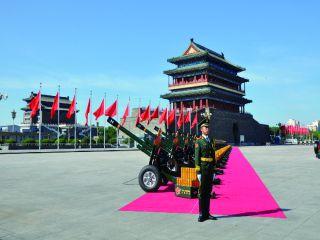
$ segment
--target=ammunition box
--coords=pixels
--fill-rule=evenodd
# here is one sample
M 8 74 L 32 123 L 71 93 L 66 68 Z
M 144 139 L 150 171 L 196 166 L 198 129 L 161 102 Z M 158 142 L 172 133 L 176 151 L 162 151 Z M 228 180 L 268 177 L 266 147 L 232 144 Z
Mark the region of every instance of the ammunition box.
M 177 185 L 175 187 L 175 195 L 178 197 L 189 198 L 189 199 L 193 198 L 197 198 L 198 194 L 198 188 L 194 187 L 185 186 Z

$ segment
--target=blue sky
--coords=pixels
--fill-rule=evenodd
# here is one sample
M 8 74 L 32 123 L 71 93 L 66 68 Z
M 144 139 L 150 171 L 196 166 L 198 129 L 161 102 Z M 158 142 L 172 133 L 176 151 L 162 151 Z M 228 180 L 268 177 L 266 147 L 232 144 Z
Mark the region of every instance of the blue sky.
M 180 55 L 188 46 L 191 36 L 197 42 L 218 52 L 223 52 L 228 60 L 248 69 L 240 75 L 249 78 L 250 82 L 246 85 L 247 97 L 254 101 L 245 108 L 260 122 L 272 125 L 293 118 L 307 124 L 316 119 L 320 119 L 319 95 L 320 61 L 319 1 L 166 1 L 64 1 L 60 0 L 48 1 L 27 1 L 5 0 L 0 2 L 0 92 L 8 94 L 9 99 L 0 102 L 0 125 L 12 123 L 10 112 L 14 109 L 18 112 L 16 122 L 20 123 L 22 119 L 23 98 L 39 88 L 39 83 L 43 82 L 43 94 L 56 94 L 58 84 L 61 84 L 61 95 L 73 96 L 74 88 L 78 88 L 78 106 L 80 113 L 78 118 L 82 121 L 90 89 L 93 91 L 93 107 L 97 108 L 106 91 L 108 105 L 119 95 L 121 115 L 130 95 L 133 106 L 138 106 L 138 98 L 142 98 L 142 105 L 147 105 L 150 100 L 154 106 L 160 102 L 164 107 L 168 102 L 160 99 L 159 95 L 167 92 L 167 77 L 162 72 L 174 66 L 166 62 L 167 58 Z

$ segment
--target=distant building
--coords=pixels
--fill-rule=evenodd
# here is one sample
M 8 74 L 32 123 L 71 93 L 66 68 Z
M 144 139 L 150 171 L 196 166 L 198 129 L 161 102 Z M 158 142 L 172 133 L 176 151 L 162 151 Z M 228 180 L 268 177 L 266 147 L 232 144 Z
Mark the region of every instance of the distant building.
M 18 125 L 7 125 L 5 126 L 0 126 L 0 131 L 3 132 L 20 132 L 20 126 Z
M 311 131 L 320 131 L 320 120 L 316 120 L 311 123 L 312 124 L 307 125 L 308 129 Z
M 50 114 L 52 105 L 54 100 L 55 95 L 48 95 L 42 94 L 41 97 L 42 119 L 42 123 L 44 124 L 48 124 L 57 125 L 58 118 L 58 114 L 56 113 L 52 120 L 50 117 Z M 65 97 L 60 96 L 59 102 L 60 100 L 59 120 L 59 124 L 74 124 L 75 120 L 74 114 L 70 119 L 66 119 L 66 115 L 71 104 L 71 99 L 70 101 L 69 96 Z M 37 95 L 37 93 L 31 92 L 30 96 L 22 100 L 26 102 L 26 107 L 21 108 L 24 112 L 23 120 L 22 124 L 26 125 L 37 124 L 38 124 L 40 119 L 39 116 L 40 111 L 38 111 L 35 117 L 31 119 L 30 115 L 31 111 L 28 105 L 33 98 Z
M 49 95 L 41 94 L 42 130 L 42 134 L 45 135 L 51 136 L 57 135 L 56 130 L 57 132 L 58 118 L 58 111 L 55 115 L 51 120 L 50 115 L 51 109 L 54 99 L 55 95 Z M 31 92 L 30 96 L 22 100 L 26 102 L 26 107 L 20 109 L 24 111 L 22 124 L 20 125 L 21 129 L 21 132 L 27 133 L 30 132 L 38 132 L 39 127 L 40 115 L 40 111 L 37 112 L 36 116 L 31 119 L 30 115 L 31 111 L 28 105 L 33 98 L 37 95 L 37 93 Z M 71 99 L 70 101 L 69 96 L 65 97 L 60 96 L 59 123 L 61 129 L 67 129 L 63 132 L 71 132 L 70 135 L 73 135 L 72 131 L 68 130 L 73 127 L 75 120 L 74 114 L 70 119 L 66 119 L 66 115 L 71 104 Z
M 293 126 L 300 126 L 300 122 L 298 120 L 292 119 L 290 119 L 288 120 L 286 125 Z
M 54 100 L 55 95 L 49 95 L 41 94 L 42 119 L 42 123 L 41 128 L 42 138 L 57 138 L 58 120 L 58 111 L 51 120 L 50 115 L 52 105 Z M 69 96 L 66 97 L 60 96 L 59 120 L 59 124 L 60 136 L 69 139 L 74 137 L 74 132 L 75 114 L 69 119 L 66 118 L 66 115 L 71 104 L 72 100 L 70 100 Z M 37 93 L 31 92 L 30 96 L 22 100 L 26 102 L 26 107 L 21 108 L 24 112 L 22 124 L 20 126 L 20 131 L 23 133 L 39 133 L 39 124 L 40 116 L 39 118 L 40 111 L 38 111 L 35 117 L 31 119 L 30 115 L 31 111 L 28 105 L 33 98 L 37 95 Z M 85 136 L 89 136 L 89 127 L 77 123 L 77 139 Z M 92 136 L 94 136 L 98 133 L 96 127 L 92 127 Z M 76 111 L 79 112 L 79 110 Z

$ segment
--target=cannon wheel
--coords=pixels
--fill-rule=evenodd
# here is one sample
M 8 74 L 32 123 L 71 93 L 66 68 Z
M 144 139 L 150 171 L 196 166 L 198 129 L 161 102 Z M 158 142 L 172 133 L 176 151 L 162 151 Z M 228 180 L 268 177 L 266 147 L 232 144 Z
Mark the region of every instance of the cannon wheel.
M 138 178 L 140 187 L 146 192 L 154 192 L 158 190 L 160 186 L 161 182 L 161 175 L 159 171 L 155 166 L 151 165 L 146 165 L 148 166 L 143 167 L 140 172 Z

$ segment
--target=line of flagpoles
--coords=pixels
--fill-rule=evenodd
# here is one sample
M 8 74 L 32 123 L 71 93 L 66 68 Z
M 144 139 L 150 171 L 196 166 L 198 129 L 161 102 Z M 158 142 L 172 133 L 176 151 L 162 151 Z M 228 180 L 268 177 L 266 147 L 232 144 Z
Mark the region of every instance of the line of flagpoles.
M 311 133 L 307 127 L 298 126 L 286 125 L 282 125 L 280 126 L 280 130 L 283 134 L 287 135 L 291 135 L 291 137 L 292 139 L 294 135 L 303 136 L 308 136 L 308 134 L 310 139 L 311 135 L 310 137 Z
M 141 99 L 139 99 L 139 105 L 137 117 L 135 123 L 135 125 L 142 122 L 147 122 L 148 126 L 152 120 L 159 118 L 158 122 L 160 126 L 164 122 L 167 129 L 174 123 L 175 131 L 182 129 L 185 133 L 185 124 L 189 122 L 189 132 L 191 135 L 191 131 L 195 126 L 198 133 L 198 108 L 192 109 L 187 109 L 186 112 L 182 105 L 179 111 L 178 121 L 176 119 L 177 115 L 177 111 L 176 107 L 170 109 L 168 105 L 160 114 L 160 102 L 151 115 L 151 103 L 147 106 L 143 112 L 141 112 Z M 92 148 L 92 114 L 97 122 L 100 117 L 104 116 L 103 137 L 103 146 L 106 147 L 106 123 L 107 117 L 116 117 L 119 123 L 118 104 L 118 94 L 115 101 L 110 106 L 106 107 L 106 93 L 104 93 L 104 97 L 99 106 L 93 113 L 92 110 L 92 90 L 90 94 L 86 108 L 85 114 L 85 126 L 89 126 L 89 147 Z M 41 100 L 42 84 L 40 84 L 39 90 L 36 96 L 31 99 L 29 106 L 31 113 L 30 115 L 31 119 L 35 117 L 39 110 L 39 150 L 41 149 L 42 129 L 42 109 Z M 60 149 L 60 84 L 58 90 L 53 102 L 50 112 L 50 119 L 52 120 L 57 113 L 57 149 Z M 70 119 L 74 116 L 74 149 L 77 149 L 77 89 L 75 88 L 73 98 L 65 118 Z M 125 125 L 126 120 L 129 115 L 130 109 L 130 96 L 121 120 L 121 126 Z M 118 148 L 119 130 L 118 128 L 116 131 L 116 144 Z M 193 121 L 191 116 L 192 111 L 195 111 Z

